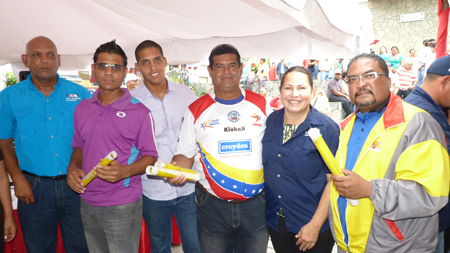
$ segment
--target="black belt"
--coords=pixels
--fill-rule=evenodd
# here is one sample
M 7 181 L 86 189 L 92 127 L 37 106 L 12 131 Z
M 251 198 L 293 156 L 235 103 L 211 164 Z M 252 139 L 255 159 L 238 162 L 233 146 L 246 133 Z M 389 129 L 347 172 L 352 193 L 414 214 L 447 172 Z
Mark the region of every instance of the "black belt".
M 236 204 L 244 202 L 245 201 L 239 200 L 227 200 L 219 198 L 211 194 L 199 183 L 197 183 L 200 189 L 202 190 L 210 196 L 216 199 L 218 199 L 224 201 L 225 201 L 232 204 Z
M 22 173 L 36 178 L 47 179 L 55 180 L 59 180 L 66 179 L 67 177 L 67 175 L 62 175 L 56 176 L 50 177 L 52 176 L 39 176 L 34 174 L 27 171 L 22 171 Z

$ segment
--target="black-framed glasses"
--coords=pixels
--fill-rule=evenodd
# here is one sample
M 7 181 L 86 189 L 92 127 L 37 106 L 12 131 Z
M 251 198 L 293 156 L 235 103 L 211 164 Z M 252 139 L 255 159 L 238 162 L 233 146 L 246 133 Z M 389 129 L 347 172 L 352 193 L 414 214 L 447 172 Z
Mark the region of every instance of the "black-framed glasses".
M 377 75 L 382 75 L 387 76 L 387 74 L 385 73 L 374 72 L 376 71 L 372 72 L 366 73 L 364 75 L 358 76 L 347 76 L 347 79 L 346 77 L 345 81 L 348 85 L 352 85 L 357 83 L 359 80 L 369 82 L 374 80 L 379 76 Z
M 109 66 L 115 72 L 121 71 L 125 69 L 126 67 L 122 65 L 116 64 L 99 63 L 95 63 L 94 65 L 100 70 L 106 70 Z

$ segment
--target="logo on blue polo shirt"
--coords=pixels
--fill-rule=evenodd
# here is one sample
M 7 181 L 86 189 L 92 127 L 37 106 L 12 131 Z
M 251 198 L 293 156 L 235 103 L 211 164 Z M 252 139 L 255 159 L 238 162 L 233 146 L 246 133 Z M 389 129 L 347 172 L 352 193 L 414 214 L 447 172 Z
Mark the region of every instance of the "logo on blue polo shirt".
M 66 101 L 80 101 L 81 99 L 78 94 L 67 94 Z
M 252 151 L 252 145 L 251 139 L 247 139 L 249 140 L 239 140 L 223 141 L 219 141 L 219 154 L 241 153 L 247 153 Z

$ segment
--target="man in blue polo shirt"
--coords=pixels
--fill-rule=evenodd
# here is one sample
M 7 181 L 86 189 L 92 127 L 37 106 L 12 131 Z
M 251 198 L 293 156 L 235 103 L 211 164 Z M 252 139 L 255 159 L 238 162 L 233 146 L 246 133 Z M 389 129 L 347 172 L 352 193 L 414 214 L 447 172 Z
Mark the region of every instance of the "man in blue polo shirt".
M 426 111 L 437 121 L 444 131 L 447 145 L 447 151 L 450 152 L 450 146 L 449 142 L 450 138 L 450 126 L 447 120 L 447 117 L 443 110 L 443 107 L 450 107 L 450 56 L 446 56 L 438 59 L 432 63 L 422 84 L 420 87 L 415 87 L 411 94 L 404 101 L 421 108 Z M 444 231 L 450 227 L 450 206 L 448 203 L 444 208 L 439 211 L 439 235 L 436 253 L 444 253 Z
M 55 252 L 57 237 L 57 227 L 59 221 L 66 252 L 88 252 L 87 246 L 80 215 L 80 196 L 70 189 L 66 181 L 66 171 L 72 151 L 71 144 L 74 130 L 73 119 L 75 106 L 82 100 L 90 97 L 90 93 L 84 87 L 60 78 L 57 73 L 60 61 L 55 44 L 49 39 L 45 37 L 36 37 L 28 42 L 25 54 L 21 56 L 24 64 L 31 72 L 28 79 L 5 89 L 0 94 L 0 147 L 4 154 L 6 167 L 13 180 L 18 201 L 18 214 L 26 246 L 27 252 Z M 14 150 L 13 137 L 16 141 Z

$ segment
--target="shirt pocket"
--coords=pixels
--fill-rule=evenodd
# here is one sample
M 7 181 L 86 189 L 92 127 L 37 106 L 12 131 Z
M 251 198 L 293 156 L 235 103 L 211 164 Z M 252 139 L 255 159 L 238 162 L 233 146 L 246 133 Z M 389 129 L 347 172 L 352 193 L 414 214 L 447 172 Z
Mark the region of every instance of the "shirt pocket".
M 75 108 L 78 103 L 78 101 L 67 101 L 63 104 L 62 108 L 59 108 L 54 112 L 58 112 L 60 116 L 58 124 L 58 128 L 60 129 L 60 134 L 64 137 L 72 138 L 73 137 L 74 129 L 74 116 Z
M 272 143 L 271 143 L 274 137 L 274 134 L 269 133 L 266 131 L 262 139 L 262 159 L 263 165 L 267 164 L 271 152 L 276 152 L 275 148 L 273 147 Z
M 286 156 L 283 162 L 285 166 L 288 170 L 290 174 L 298 178 L 303 178 L 309 179 L 316 178 L 321 170 L 324 163 L 317 149 L 312 141 L 307 137 L 303 137 L 290 145 Z
M 19 132 L 19 136 L 21 141 L 28 141 L 33 139 L 35 139 L 31 137 L 36 137 L 36 120 L 34 112 L 32 108 L 28 108 L 23 107 L 16 109 L 17 128 Z

